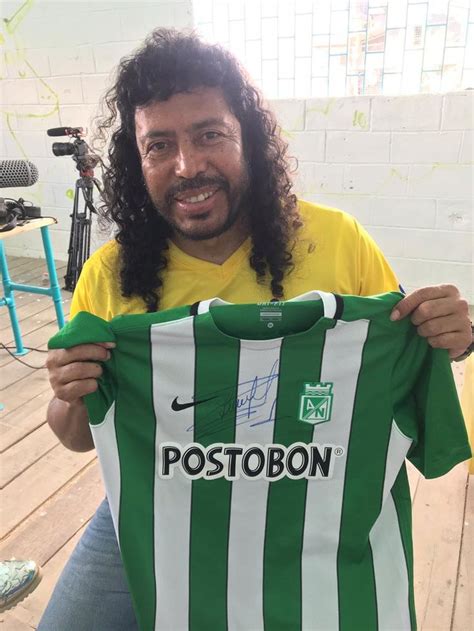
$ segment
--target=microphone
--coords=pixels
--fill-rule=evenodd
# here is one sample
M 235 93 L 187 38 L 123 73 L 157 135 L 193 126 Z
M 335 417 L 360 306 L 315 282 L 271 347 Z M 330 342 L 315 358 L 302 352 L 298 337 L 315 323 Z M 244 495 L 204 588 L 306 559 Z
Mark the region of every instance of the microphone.
M 0 160 L 0 188 L 19 187 L 24 187 L 31 186 L 37 182 L 39 175 L 37 167 L 31 162 L 26 160 L 18 159 L 16 160 Z
M 47 130 L 47 135 L 51 137 L 71 135 L 79 134 L 83 134 L 83 127 L 59 127 L 57 128 L 52 128 Z

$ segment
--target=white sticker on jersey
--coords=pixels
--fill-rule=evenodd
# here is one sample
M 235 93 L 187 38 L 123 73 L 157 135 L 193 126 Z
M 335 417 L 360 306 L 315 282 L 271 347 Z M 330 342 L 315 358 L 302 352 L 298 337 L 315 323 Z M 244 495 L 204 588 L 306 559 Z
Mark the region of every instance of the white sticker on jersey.
M 281 444 L 269 444 L 264 446 L 256 444 L 248 445 L 215 443 L 205 447 L 195 442 L 184 446 L 173 442 L 160 443 L 158 455 L 158 472 L 161 479 L 172 479 L 177 470 L 187 479 L 200 479 L 211 480 L 221 478 L 232 480 L 243 478 L 249 480 L 263 479 L 270 482 L 286 477 L 293 479 L 332 479 L 335 459 L 344 455 L 344 448 L 338 445 L 329 444 L 321 445 L 314 443 L 307 444 L 298 442 L 287 447 Z

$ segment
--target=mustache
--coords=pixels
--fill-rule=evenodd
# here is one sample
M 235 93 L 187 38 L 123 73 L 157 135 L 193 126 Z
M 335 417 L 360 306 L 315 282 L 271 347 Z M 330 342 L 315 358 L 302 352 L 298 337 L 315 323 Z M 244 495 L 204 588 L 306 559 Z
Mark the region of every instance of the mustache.
M 167 192 L 165 198 L 167 204 L 170 204 L 177 195 L 188 190 L 209 186 L 216 186 L 227 192 L 231 190 L 228 182 L 225 178 L 217 176 L 216 177 L 202 176 L 198 176 L 191 179 L 187 179 L 170 188 Z

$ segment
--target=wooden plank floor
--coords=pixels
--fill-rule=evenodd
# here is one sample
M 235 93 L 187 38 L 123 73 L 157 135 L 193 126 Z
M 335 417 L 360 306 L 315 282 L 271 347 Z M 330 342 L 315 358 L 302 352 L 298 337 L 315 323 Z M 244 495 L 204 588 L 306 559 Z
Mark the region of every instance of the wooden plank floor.
M 43 580 L 33 594 L 9 612 L 0 615 L 0 626 L 9 631 L 23 631 L 35 629 L 61 570 L 104 494 L 94 451 L 83 454 L 70 452 L 59 443 L 45 422 L 46 409 L 51 395 L 46 370 L 31 368 L 16 361 L 4 350 L 0 350 L 0 401 L 5 407 L 0 414 L 0 486 L 2 497 L 0 511 L 0 558 L 32 558 L 43 567 Z M 474 614 L 472 594 L 474 590 L 474 550 L 473 539 L 474 517 L 474 480 L 468 476 L 466 467 L 463 463 L 441 479 L 427 481 L 410 465 L 409 473 L 413 504 L 416 601 L 419 629 L 423 631 L 468 631 L 474 629 Z M 48 339 L 57 329 L 52 302 L 50 298 L 29 294 L 17 294 L 18 313 L 25 345 L 45 350 Z M 9 257 L 11 276 L 18 282 L 40 283 L 46 268 L 43 261 L 13 257 Z M 0 310 L 0 341 L 7 346 L 13 346 L 7 309 Z M 37 367 L 44 365 L 45 354 L 31 351 L 22 361 Z M 463 364 L 454 366 L 458 387 L 463 382 Z M 63 292 L 65 313 L 69 310 L 70 293 Z M 58 274 L 61 280 L 65 272 L 64 263 L 58 263 Z

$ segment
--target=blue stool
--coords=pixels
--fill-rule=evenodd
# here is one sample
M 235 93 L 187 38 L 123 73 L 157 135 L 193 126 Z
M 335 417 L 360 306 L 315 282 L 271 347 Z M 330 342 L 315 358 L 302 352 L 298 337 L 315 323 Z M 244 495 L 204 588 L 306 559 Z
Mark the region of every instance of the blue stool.
M 2 277 L 4 292 L 4 296 L 0 298 L 0 306 L 8 306 L 16 348 L 15 355 L 23 355 L 28 352 L 23 345 L 15 304 L 14 291 L 21 291 L 51 296 L 53 300 L 59 329 L 63 327 L 65 323 L 62 305 L 62 299 L 57 277 L 48 226 L 57 223 L 53 218 L 31 219 L 27 224 L 0 234 L 0 269 Z M 50 287 L 43 287 L 27 285 L 12 282 L 9 273 L 3 242 L 7 238 L 16 236 L 35 229 L 40 229 L 41 233 L 49 277 Z

